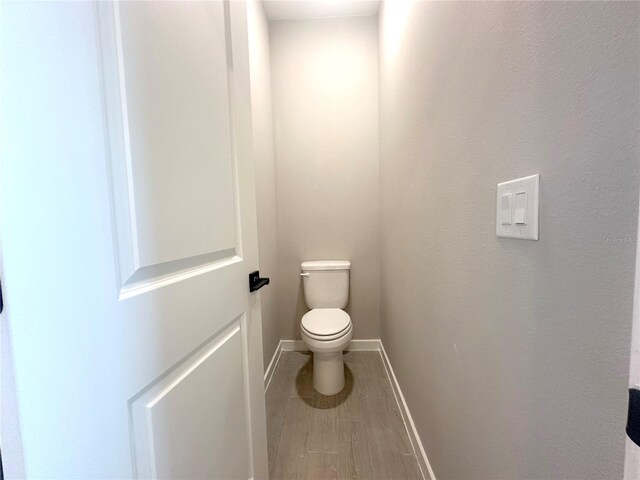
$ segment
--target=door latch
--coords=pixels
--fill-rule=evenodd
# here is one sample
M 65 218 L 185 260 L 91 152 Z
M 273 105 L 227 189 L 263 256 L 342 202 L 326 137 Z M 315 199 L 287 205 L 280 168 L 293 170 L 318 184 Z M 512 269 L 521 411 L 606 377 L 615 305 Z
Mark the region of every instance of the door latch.
M 255 271 L 249 274 L 249 283 L 250 293 L 258 290 L 264 286 L 270 284 L 270 279 L 266 277 L 262 278 L 259 275 L 259 271 Z

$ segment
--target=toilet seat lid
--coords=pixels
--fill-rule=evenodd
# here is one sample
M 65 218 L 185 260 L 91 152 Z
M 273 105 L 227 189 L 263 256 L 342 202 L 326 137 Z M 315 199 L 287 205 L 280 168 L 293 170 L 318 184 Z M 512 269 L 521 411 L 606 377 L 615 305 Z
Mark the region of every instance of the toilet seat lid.
M 302 318 L 301 324 L 303 329 L 314 335 L 325 336 L 332 336 L 340 333 L 348 329 L 351 324 L 350 316 L 343 310 L 336 308 L 318 308 L 307 312 Z

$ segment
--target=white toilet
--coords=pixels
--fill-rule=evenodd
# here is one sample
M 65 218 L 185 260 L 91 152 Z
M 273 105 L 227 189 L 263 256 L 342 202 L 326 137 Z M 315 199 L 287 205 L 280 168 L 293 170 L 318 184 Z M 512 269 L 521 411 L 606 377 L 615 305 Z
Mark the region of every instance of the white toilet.
M 314 354 L 313 361 L 313 386 L 322 395 L 334 395 L 343 389 L 345 381 L 343 358 L 343 351 L 348 345 L 352 337 L 352 323 L 349 315 L 342 309 L 346 307 L 349 296 L 349 280 L 350 262 L 343 260 L 333 260 L 329 261 L 306 261 L 301 264 L 305 301 L 310 310 L 301 319 L 301 337 Z

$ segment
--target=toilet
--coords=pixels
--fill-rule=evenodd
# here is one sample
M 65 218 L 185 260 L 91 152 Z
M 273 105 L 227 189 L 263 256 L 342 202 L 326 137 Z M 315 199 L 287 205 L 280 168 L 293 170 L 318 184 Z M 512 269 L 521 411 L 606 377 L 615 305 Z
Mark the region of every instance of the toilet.
M 305 301 L 310 311 L 303 316 L 301 322 L 301 337 L 313 354 L 313 385 L 316 391 L 327 396 L 336 394 L 344 388 L 345 382 L 343 351 L 350 343 L 353 327 L 349 314 L 343 310 L 347 304 L 349 296 L 349 282 L 350 262 L 346 260 L 328 260 L 324 261 L 304 261 L 301 265 L 301 272 Z

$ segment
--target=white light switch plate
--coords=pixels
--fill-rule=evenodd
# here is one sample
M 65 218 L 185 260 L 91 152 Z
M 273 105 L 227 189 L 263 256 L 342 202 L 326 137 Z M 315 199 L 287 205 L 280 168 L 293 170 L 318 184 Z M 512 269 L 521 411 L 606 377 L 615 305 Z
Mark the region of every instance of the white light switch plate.
M 533 240 L 539 240 L 539 173 L 530 176 L 498 184 L 496 202 L 496 235 L 500 237 Z M 513 201 L 506 202 L 503 196 L 510 194 Z M 510 213 L 503 210 L 509 206 L 512 209 Z M 512 222 L 504 224 L 506 220 L 510 218 Z M 524 212 L 521 210 L 524 203 Z

